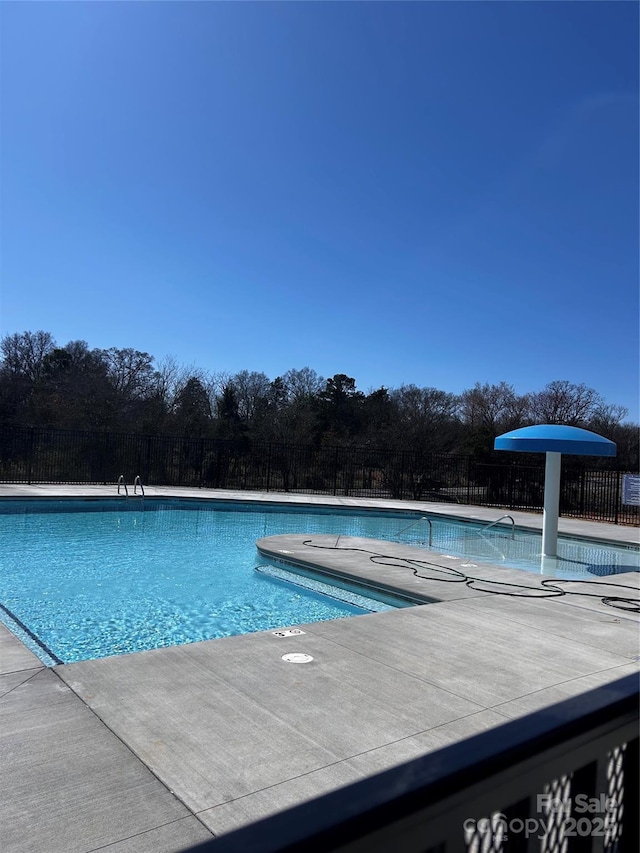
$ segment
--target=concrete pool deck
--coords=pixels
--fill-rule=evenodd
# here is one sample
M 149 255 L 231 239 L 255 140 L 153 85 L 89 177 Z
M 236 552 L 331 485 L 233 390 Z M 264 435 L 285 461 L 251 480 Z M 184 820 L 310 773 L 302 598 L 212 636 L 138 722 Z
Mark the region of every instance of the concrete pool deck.
M 420 579 L 402 567 L 402 558 L 426 552 L 405 545 L 341 537 L 342 552 L 317 549 L 314 565 L 439 601 L 400 610 L 298 626 L 305 633 L 287 638 L 264 632 L 48 668 L 4 627 L 0 626 L 0 757 L 3 794 L 0 809 L 0 848 L 7 853 L 105 850 L 111 853 L 173 853 L 272 813 L 639 670 L 639 614 L 611 608 L 598 599 L 574 594 L 586 588 L 577 581 L 559 598 L 519 598 L 493 594 L 490 581 L 500 579 L 541 588 L 541 577 L 485 564 L 472 569 L 478 588 L 436 580 L 436 574 Z M 493 521 L 501 510 L 440 504 L 145 487 L 147 496 L 212 498 L 428 511 Z M 115 486 L 0 486 L 0 498 L 114 497 Z M 560 531 L 637 545 L 639 530 L 561 518 Z M 310 559 L 299 535 L 262 539 L 261 548 L 299 562 Z M 625 584 L 639 589 L 640 573 L 631 572 L 593 581 L 609 597 Z M 401 565 L 372 567 L 369 556 L 343 547 L 381 547 Z M 541 529 L 541 516 L 509 511 L 519 525 Z M 297 651 L 314 657 L 309 664 L 286 664 L 281 656 Z M 318 545 L 337 538 L 313 536 Z

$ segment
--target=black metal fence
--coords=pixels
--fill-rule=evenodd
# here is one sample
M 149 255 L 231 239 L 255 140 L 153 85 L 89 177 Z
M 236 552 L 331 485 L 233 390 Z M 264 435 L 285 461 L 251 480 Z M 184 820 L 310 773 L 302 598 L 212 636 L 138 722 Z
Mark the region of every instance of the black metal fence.
M 121 473 L 130 484 L 137 474 L 148 485 L 181 486 L 455 502 L 511 509 L 536 510 L 543 506 L 544 464 L 522 464 L 517 458 L 520 454 L 496 453 L 493 461 L 478 461 L 469 456 L 430 453 L 425 451 L 388 450 L 365 447 L 338 447 L 295 445 L 276 442 L 258 442 L 50 429 L 35 427 L 5 427 L 0 429 L 0 483 L 115 483 Z M 622 470 L 573 468 L 569 457 L 563 461 L 560 511 L 564 516 L 638 525 L 639 507 L 622 504 Z

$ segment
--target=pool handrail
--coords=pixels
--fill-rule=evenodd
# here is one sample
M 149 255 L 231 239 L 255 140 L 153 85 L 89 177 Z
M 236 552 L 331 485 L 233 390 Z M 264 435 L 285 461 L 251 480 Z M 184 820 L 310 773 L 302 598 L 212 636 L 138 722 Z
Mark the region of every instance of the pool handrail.
M 506 514 L 499 517 L 499 518 L 485 526 L 479 531 L 478 531 L 481 535 L 489 529 L 505 519 L 509 519 L 511 523 L 511 538 L 515 540 L 515 521 L 511 515 Z
M 124 486 L 125 497 L 127 498 L 129 497 L 128 488 L 123 474 L 120 474 L 117 483 L 117 493 L 121 495 L 121 486 Z
M 396 537 L 398 537 L 408 530 L 410 529 L 420 522 L 427 521 L 429 526 L 429 535 L 428 546 L 431 547 L 432 543 L 433 527 L 433 523 L 431 519 L 427 516 L 423 516 L 418 519 L 414 520 L 413 522 L 396 533 Z
M 134 480 L 134 495 L 138 494 L 137 493 L 137 487 L 139 484 L 141 491 L 142 496 L 144 499 L 145 494 L 144 489 L 144 487 L 142 483 L 140 475 L 136 475 L 136 476 Z

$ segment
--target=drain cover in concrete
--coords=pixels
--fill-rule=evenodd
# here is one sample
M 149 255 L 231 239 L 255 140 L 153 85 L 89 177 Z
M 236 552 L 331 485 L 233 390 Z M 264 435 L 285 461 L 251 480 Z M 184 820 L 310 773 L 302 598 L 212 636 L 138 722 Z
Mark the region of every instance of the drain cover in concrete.
M 301 653 L 289 653 L 282 656 L 282 660 L 287 662 L 298 663 L 308 663 L 313 661 L 313 657 L 307 654 Z
M 288 637 L 302 635 L 306 633 L 300 629 L 294 628 L 292 629 L 285 629 L 277 631 L 272 632 L 274 636 L 279 637 Z

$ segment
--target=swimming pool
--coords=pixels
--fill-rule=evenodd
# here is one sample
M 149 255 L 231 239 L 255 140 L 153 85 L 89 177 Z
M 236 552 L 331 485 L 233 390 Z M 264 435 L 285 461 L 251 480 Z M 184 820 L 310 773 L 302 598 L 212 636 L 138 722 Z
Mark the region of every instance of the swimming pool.
M 390 603 L 336 592 L 338 599 L 254 570 L 259 562 L 254 542 L 267 530 L 291 527 L 292 519 L 270 514 L 238 511 L 227 506 L 159 501 L 0 502 L 0 536 L 2 559 L 0 578 L 0 602 L 22 627 L 33 650 L 49 663 L 75 661 L 366 613 L 391 607 Z
M 168 499 L 112 500 L 0 501 L 0 548 L 2 556 L 0 602 L 26 629 L 26 637 L 45 662 L 68 662 L 343 617 L 406 604 L 400 601 L 352 598 L 334 589 L 331 597 L 254 569 L 263 561 L 255 549 L 256 539 L 280 533 L 331 533 L 395 540 L 408 522 L 417 521 L 399 539 L 417 544 L 424 540 L 427 526 L 416 513 L 360 511 L 257 504 Z M 519 532 L 513 541 L 509 531 L 440 519 L 433 521 L 433 550 L 479 560 L 519 562 L 531 571 L 540 572 L 539 535 Z M 631 548 L 599 548 L 593 543 L 562 541 L 558 574 L 583 576 L 638 567 L 638 553 Z

